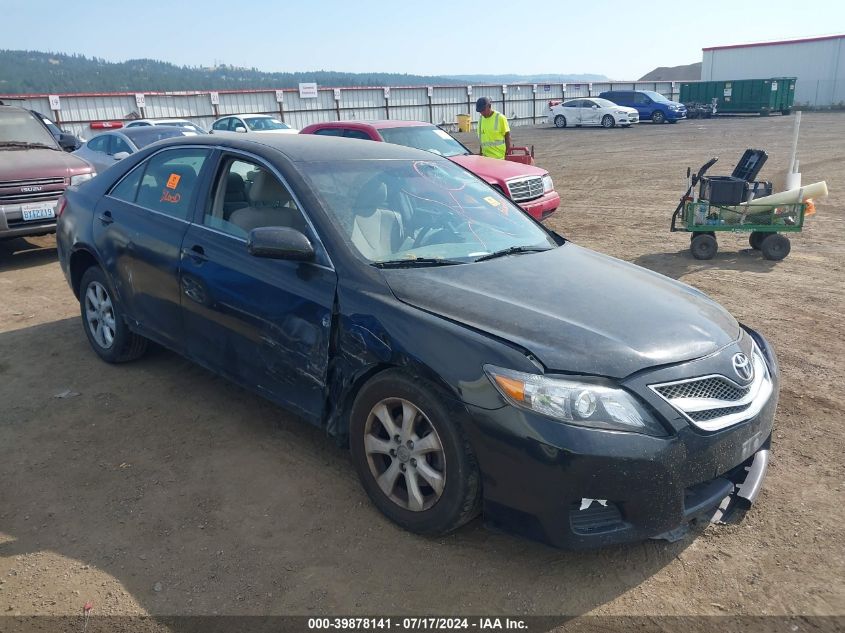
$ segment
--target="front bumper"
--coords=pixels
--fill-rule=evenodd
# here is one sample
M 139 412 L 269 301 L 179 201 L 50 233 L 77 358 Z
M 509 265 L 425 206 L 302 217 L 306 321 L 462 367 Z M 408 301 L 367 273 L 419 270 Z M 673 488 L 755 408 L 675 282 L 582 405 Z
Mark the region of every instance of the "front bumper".
M 5 239 L 28 236 L 35 236 L 56 233 L 56 218 L 46 218 L 27 222 L 23 218 L 22 204 L 16 203 L 14 204 L 0 204 L 0 239 Z M 55 213 L 56 200 L 52 199 L 43 202 L 53 207 Z
M 522 209 L 537 220 L 542 221 L 554 213 L 560 205 L 560 195 L 555 191 L 551 191 L 540 198 L 524 202 L 517 203 Z
M 564 424 L 509 405 L 493 410 L 467 406 L 472 421 L 466 426 L 481 468 L 485 519 L 504 530 L 564 548 L 597 547 L 661 536 L 686 526 L 691 519 L 708 511 L 712 514 L 731 495 L 747 506 L 755 499 L 765 476 L 769 446 L 777 402 L 778 377 L 775 365 L 771 369 L 775 390 L 758 415 L 718 432 L 705 432 L 672 419 L 672 432 L 664 437 L 601 430 Z

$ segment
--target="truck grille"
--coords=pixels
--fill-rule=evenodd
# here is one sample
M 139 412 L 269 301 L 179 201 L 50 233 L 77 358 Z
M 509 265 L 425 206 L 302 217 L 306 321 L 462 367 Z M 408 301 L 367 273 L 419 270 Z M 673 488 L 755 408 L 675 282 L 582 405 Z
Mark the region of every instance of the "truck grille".
M 527 177 L 512 180 L 507 182 L 508 187 L 511 199 L 517 202 L 527 201 L 541 197 L 544 192 L 542 177 Z
M 726 377 L 718 375 L 705 376 L 667 383 L 650 385 L 651 389 L 678 411 L 695 426 L 706 431 L 716 431 L 751 418 L 758 414 L 767 403 L 773 391 L 774 386 L 766 364 L 759 350 L 755 345 L 751 355 L 751 360 L 754 371 L 752 381 L 747 387 L 742 387 Z
M 21 204 L 31 202 L 37 202 L 56 199 L 63 193 L 67 183 L 65 178 L 56 177 L 50 178 L 0 181 L 0 204 Z M 21 191 L 21 188 L 39 188 L 39 191 Z
M 64 190 L 52 190 L 47 191 L 7 194 L 0 194 L 0 204 L 22 204 L 30 202 L 38 202 L 48 200 L 57 200 Z

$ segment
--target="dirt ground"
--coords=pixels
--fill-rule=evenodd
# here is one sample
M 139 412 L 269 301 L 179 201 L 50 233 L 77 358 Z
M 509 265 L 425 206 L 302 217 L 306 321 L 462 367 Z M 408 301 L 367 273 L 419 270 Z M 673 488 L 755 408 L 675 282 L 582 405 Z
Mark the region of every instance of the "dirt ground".
M 743 234 L 720 236 L 718 257 L 704 263 L 690 257 L 686 233 L 668 233 L 669 217 L 684 187 L 684 169 L 720 155 L 714 174 L 728 174 L 746 147 L 764 148 L 771 156 L 761 175 L 778 181 L 788 159 L 792 117 L 733 118 L 624 129 L 556 129 L 546 126 L 513 129 L 514 144 L 535 146 L 537 163 L 549 169 L 564 202 L 548 224 L 578 243 L 655 270 L 700 288 L 770 338 L 779 356 L 783 378 L 770 470 L 760 499 L 741 525 L 709 527 L 678 543 L 649 542 L 577 554 L 488 531 L 478 520 L 444 539 L 421 538 L 396 528 L 368 502 L 345 452 L 313 427 L 169 352 L 157 350 L 135 364 L 107 366 L 88 348 L 75 302 L 59 269 L 53 237 L 0 243 L 0 614 L 78 614 L 89 599 L 96 614 L 739 614 L 820 615 L 845 614 L 845 382 L 843 318 L 845 311 L 845 113 L 804 113 L 799 150 L 804 183 L 826 180 L 832 192 L 793 240 L 791 256 L 778 264 L 763 260 Z

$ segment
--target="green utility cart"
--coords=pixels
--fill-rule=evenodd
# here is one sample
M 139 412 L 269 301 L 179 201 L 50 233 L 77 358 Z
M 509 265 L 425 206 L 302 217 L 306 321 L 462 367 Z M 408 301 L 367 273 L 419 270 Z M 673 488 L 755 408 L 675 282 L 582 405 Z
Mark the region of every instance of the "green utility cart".
M 711 108 L 715 105 L 715 113 L 732 114 L 736 113 L 757 114 L 764 116 L 778 112 L 785 115 L 790 114 L 794 103 L 796 77 L 780 77 L 778 78 L 717 81 L 683 82 L 680 87 L 679 102 L 684 103 L 690 112 L 695 111 L 700 107 Z
M 717 232 L 750 232 L 749 241 L 752 248 L 759 250 L 766 259 L 779 262 L 790 253 L 790 241 L 783 233 L 798 232 L 802 231 L 807 203 L 779 204 L 755 203 L 755 199 L 770 195 L 772 191 L 771 182 L 754 181 L 768 155 L 761 150 L 748 149 L 745 153 L 731 176 L 705 176 L 706 171 L 715 164 L 718 158 L 710 159 L 695 175 L 687 168 L 688 187 L 673 214 L 670 227 L 670 231 L 685 231 L 690 233 L 690 250 L 694 258 L 704 260 L 711 259 L 716 255 L 718 248 L 716 237 Z M 694 195 L 695 188 L 700 183 L 699 195 Z

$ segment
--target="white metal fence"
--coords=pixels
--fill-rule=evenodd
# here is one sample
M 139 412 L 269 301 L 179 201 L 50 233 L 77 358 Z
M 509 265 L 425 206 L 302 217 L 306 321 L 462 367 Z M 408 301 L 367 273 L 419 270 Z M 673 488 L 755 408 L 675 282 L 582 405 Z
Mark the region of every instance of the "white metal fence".
M 303 98 L 297 89 L 211 92 L 205 91 L 45 95 L 0 95 L 0 101 L 35 110 L 56 120 L 62 128 L 87 138 L 105 130 L 92 128 L 91 123 L 124 121 L 128 118 L 186 118 L 207 129 L 218 116 L 241 113 L 275 114 L 293 127 L 300 128 L 315 122 L 338 120 L 394 119 L 427 121 L 439 125 L 456 125 L 457 114 L 470 114 L 474 123 L 479 118 L 473 106 L 477 97 L 488 96 L 493 100 L 493 107 L 506 115 L 513 126 L 543 123 L 549 100 L 593 96 L 610 89 L 636 89 L 653 90 L 671 98 L 677 98 L 681 82 L 623 82 L 447 86 L 319 88 L 315 97 Z

